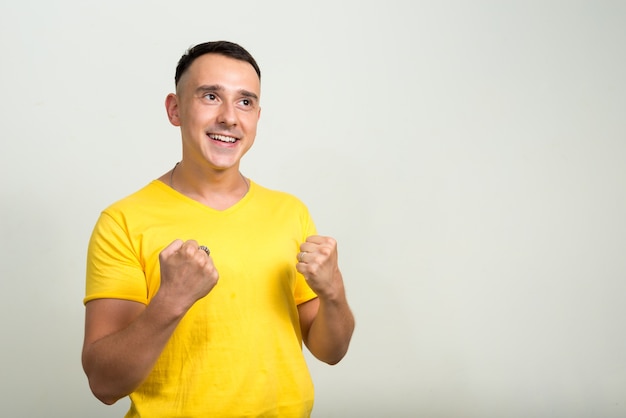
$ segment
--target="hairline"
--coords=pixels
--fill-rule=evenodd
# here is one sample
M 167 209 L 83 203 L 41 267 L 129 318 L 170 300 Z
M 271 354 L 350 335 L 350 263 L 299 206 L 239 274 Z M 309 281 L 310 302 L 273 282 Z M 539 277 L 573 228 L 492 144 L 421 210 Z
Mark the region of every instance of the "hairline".
M 175 72 L 175 85 L 177 88 L 180 81 L 196 59 L 204 55 L 213 54 L 219 55 L 239 61 L 246 62 L 252 66 L 255 71 L 260 83 L 261 77 L 261 71 L 254 57 L 243 47 L 236 43 L 222 40 L 220 41 L 204 42 L 191 47 L 182 55 L 177 64 Z
M 218 55 L 223 57 L 228 58 L 248 64 L 252 67 L 256 74 L 260 84 L 260 78 L 259 74 L 254 66 L 249 62 L 244 59 L 239 59 L 223 53 L 219 52 L 207 52 L 197 56 L 191 61 L 180 75 L 178 81 L 175 85 L 175 90 L 177 95 L 180 95 L 181 91 L 179 88 L 184 82 L 189 73 L 190 69 L 197 59 L 207 55 Z M 254 93 L 250 93 L 255 97 L 258 101 L 258 96 Z M 202 89 L 202 86 L 197 87 Z

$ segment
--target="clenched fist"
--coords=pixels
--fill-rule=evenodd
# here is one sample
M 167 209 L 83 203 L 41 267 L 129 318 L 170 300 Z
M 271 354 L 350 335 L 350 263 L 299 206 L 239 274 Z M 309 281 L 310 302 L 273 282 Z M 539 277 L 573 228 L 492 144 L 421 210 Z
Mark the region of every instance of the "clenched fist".
M 178 238 L 165 248 L 159 255 L 161 278 L 159 292 L 173 303 L 184 309 L 188 309 L 198 300 L 206 296 L 218 282 L 219 275 L 210 256 L 204 250 L 199 248 L 198 242 L 194 240 L 183 241 Z
M 338 293 L 343 291 L 343 281 L 339 269 L 338 264 L 337 241 L 330 237 L 315 235 L 307 238 L 305 242 L 300 245 L 300 251 L 297 256 L 298 261 L 296 268 L 306 279 L 308 284 L 317 295 L 321 297 L 332 297 Z

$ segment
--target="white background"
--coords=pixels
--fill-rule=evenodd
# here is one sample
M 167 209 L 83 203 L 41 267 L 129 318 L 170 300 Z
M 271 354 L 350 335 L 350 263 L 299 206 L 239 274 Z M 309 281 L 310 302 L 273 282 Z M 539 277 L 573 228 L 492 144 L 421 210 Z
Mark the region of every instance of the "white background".
M 164 98 L 172 90 L 175 64 L 185 49 L 201 41 L 226 39 L 240 43 L 256 57 L 262 69 L 262 114 L 256 144 L 242 162 L 242 172 L 262 185 L 295 193 L 309 206 L 321 233 L 337 237 L 349 297 L 358 325 L 348 357 L 334 368 L 310 360 L 318 397 L 313 417 L 625 417 L 626 407 L 626 3 L 621 1 L 242 1 L 2 1 L 0 8 L 0 176 L 2 180 L 0 270 L 0 415 L 8 417 L 122 417 L 127 407 L 126 399 L 109 408 L 91 396 L 81 365 L 85 251 L 93 225 L 101 209 L 169 170 L 180 157 L 179 132 L 165 119 Z

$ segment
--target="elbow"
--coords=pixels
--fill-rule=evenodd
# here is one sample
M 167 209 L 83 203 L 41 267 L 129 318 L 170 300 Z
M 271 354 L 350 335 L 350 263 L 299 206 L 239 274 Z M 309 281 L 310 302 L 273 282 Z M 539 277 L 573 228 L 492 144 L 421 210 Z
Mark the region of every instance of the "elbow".
M 117 396 L 107 391 L 97 387 L 90 380 L 90 388 L 93 394 L 98 400 L 107 405 L 111 405 L 115 404 L 118 400 L 122 398 L 121 396 Z
M 320 360 L 327 364 L 331 366 L 337 365 L 345 356 L 347 352 L 347 347 L 343 352 L 337 353 L 333 353 L 328 355 L 323 358 L 320 358 Z
M 348 350 L 348 343 L 344 346 L 340 347 L 335 347 L 329 350 L 319 350 L 316 352 L 311 351 L 317 359 L 331 366 L 337 365 L 345 356 Z
M 337 365 L 341 360 L 343 357 L 335 359 L 322 360 L 325 362 L 325 363 L 331 366 Z
M 313 341 L 309 340 L 307 346 L 312 354 L 319 360 L 329 365 L 333 366 L 339 363 L 346 355 L 348 351 L 354 327 L 353 325 L 343 338 L 337 338 L 329 340 L 325 339 L 320 345 L 320 341 Z
M 83 354 L 83 369 L 87 378 L 89 387 L 93 395 L 104 404 L 109 405 L 113 405 L 120 399 L 128 395 L 118 391 L 122 388 L 118 388 L 110 383 L 116 379 L 105 376 L 100 372 L 98 371 L 96 366 L 88 361 L 87 357 Z
M 96 396 L 96 398 L 100 400 L 103 403 L 110 406 L 117 402 L 118 399 L 102 397 L 100 396 Z
M 93 395 L 100 401 L 104 404 L 109 405 L 113 405 L 120 399 L 127 395 L 121 395 L 118 393 L 114 393 L 109 386 L 102 382 L 99 383 L 95 377 L 87 375 L 90 389 Z

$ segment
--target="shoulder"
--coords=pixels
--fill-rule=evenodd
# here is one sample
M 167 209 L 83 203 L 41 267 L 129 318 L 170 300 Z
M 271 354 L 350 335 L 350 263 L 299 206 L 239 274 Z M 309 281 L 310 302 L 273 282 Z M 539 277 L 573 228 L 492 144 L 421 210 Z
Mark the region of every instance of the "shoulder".
M 105 208 L 104 212 L 124 212 L 130 209 L 145 205 L 156 204 L 163 201 L 164 198 L 167 194 L 167 186 L 158 180 L 153 180 L 142 188 L 116 201 Z
M 102 210 L 100 214 L 98 224 L 108 219 L 119 225 L 124 229 L 128 228 L 131 225 L 151 220 L 155 214 L 162 212 L 163 208 L 167 206 L 168 196 L 172 193 L 168 191 L 168 186 L 157 180 L 154 180 L 138 190 L 114 202 Z
M 284 206 L 284 205 L 298 207 L 299 207 L 306 211 L 306 205 L 300 198 L 288 192 L 279 190 L 272 189 L 260 185 L 251 180 L 251 188 L 255 198 L 277 205 Z
M 251 182 L 252 199 L 253 203 L 250 209 L 254 210 L 256 216 L 264 216 L 268 221 L 294 225 L 296 229 L 305 231 L 303 236 L 298 239 L 303 239 L 315 231 L 315 226 L 307 205 L 298 197 L 288 192 L 270 189 Z

